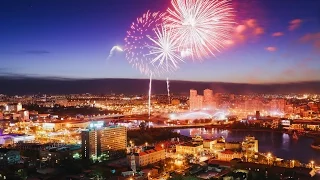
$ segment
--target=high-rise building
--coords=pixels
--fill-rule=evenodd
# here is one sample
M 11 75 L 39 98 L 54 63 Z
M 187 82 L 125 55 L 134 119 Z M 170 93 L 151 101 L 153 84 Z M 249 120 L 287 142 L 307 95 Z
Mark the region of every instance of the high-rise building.
M 198 105 L 198 100 L 197 95 L 198 97 L 197 92 L 197 90 L 191 89 L 190 91 L 189 104 L 190 110 L 193 110 L 198 108 L 197 105 L 198 107 L 197 103 Z
M 215 99 L 213 93 L 213 91 L 209 89 L 205 89 L 204 91 L 204 95 L 198 95 L 196 90 L 191 89 L 190 92 L 189 102 L 189 106 L 191 111 L 194 110 L 199 110 L 203 108 L 215 108 L 216 106 L 216 102 L 213 100 Z
M 213 108 L 214 99 L 213 92 L 213 91 L 209 89 L 205 89 L 204 92 L 203 103 L 204 107 L 209 108 Z
M 125 150 L 127 145 L 127 131 L 126 127 L 120 126 L 113 126 L 111 127 L 104 127 L 96 129 L 88 129 L 84 131 L 83 130 L 81 134 L 82 144 L 82 158 L 86 159 L 99 157 L 103 154 L 105 154 L 109 157 L 112 157 L 113 153 L 118 151 L 121 150 Z
M 196 108 L 194 109 L 199 110 L 203 108 L 203 102 L 204 96 L 200 95 L 197 95 L 196 102 Z

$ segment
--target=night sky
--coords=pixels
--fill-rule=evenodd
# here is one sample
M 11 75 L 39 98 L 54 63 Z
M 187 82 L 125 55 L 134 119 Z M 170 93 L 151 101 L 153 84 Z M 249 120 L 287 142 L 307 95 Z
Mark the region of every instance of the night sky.
M 110 49 L 115 45 L 123 45 L 126 32 L 134 20 L 149 9 L 154 11 L 158 10 L 163 11 L 170 6 L 170 0 L 20 0 L 2 0 L 0 4 L 0 76 L 26 76 L 80 78 L 147 78 L 129 64 L 122 52 L 115 53 L 113 57 L 107 61 Z M 228 47 L 216 56 L 201 62 L 186 61 L 178 71 L 169 75 L 169 79 L 182 80 L 251 83 L 278 83 L 308 81 L 320 81 L 320 0 L 236 0 L 232 2 L 236 12 L 236 23 L 234 36 Z M 157 79 L 164 79 L 167 77 L 161 77 Z

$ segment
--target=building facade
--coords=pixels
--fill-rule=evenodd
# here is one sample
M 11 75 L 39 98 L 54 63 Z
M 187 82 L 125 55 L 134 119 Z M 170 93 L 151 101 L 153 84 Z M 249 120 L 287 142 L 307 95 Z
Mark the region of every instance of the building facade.
M 230 150 L 227 150 L 220 152 L 216 155 L 218 155 L 218 160 L 225 161 L 231 161 L 233 159 L 237 158 L 239 159 L 243 157 L 243 154 L 242 153 Z
M 195 143 L 187 142 L 182 144 L 176 145 L 176 153 L 181 154 L 197 154 L 203 151 L 203 144 L 201 144 Z
M 189 103 L 189 107 L 190 111 L 196 110 L 200 110 L 204 108 L 209 109 L 211 109 L 216 108 L 216 103 L 214 95 L 212 90 L 208 89 L 206 89 L 203 91 L 203 95 L 199 95 L 197 92 L 197 90 L 191 89 L 190 92 Z
M 203 102 L 203 106 L 206 108 L 214 108 L 214 98 L 213 91 L 210 89 L 205 89 L 204 91 Z
M 153 164 L 160 161 L 165 159 L 165 149 L 164 149 L 160 147 L 156 147 L 154 148 L 148 148 L 148 149 L 138 153 L 134 153 L 134 160 L 135 166 L 137 167 L 141 167 L 145 166 L 149 164 Z M 133 161 L 132 155 L 128 155 L 128 159 L 130 162 L 129 164 L 130 164 L 134 163 L 130 161 L 132 161 Z
M 86 159 L 95 158 L 96 158 L 102 155 L 102 154 L 106 154 L 107 156 L 111 157 L 113 152 L 119 151 L 121 150 L 125 150 L 127 145 L 127 131 L 126 127 L 120 126 L 113 126 L 111 127 L 104 127 L 97 129 L 89 129 L 84 131 L 83 130 L 81 134 L 82 146 L 82 158 Z

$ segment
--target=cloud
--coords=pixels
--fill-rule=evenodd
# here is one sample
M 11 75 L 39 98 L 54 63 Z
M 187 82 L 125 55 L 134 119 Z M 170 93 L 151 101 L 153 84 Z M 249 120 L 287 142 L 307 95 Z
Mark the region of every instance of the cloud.
M 238 25 L 236 28 L 236 33 L 242 33 L 248 28 L 244 25 Z
M 274 37 L 279 37 L 284 35 L 284 33 L 280 32 L 276 32 L 271 35 Z
M 228 40 L 223 43 L 227 46 L 231 46 L 234 45 L 238 43 L 242 43 L 250 39 L 252 39 L 260 35 L 264 34 L 264 29 L 260 26 L 259 25 L 256 19 L 249 19 L 245 20 L 236 26 L 235 27 L 233 37 L 229 40 Z
M 25 51 L 22 53 L 29 54 L 48 54 L 51 52 L 44 50 L 27 50 L 29 51 Z
M 320 32 L 316 33 L 309 33 L 300 38 L 300 41 L 305 42 L 316 40 L 319 40 L 320 38 Z
M 287 28 L 291 31 L 292 31 L 300 27 L 302 22 L 302 20 L 300 19 L 295 19 L 289 22 L 289 28 Z
M 316 33 L 309 33 L 305 35 L 300 38 L 300 42 L 305 43 L 312 43 L 314 47 L 317 51 L 320 51 L 320 32 Z
M 264 49 L 270 52 L 274 52 L 278 49 L 276 47 L 270 46 L 268 47 L 267 47 Z
M 256 29 L 255 27 L 254 34 L 256 35 L 260 35 L 264 33 L 264 29 L 261 27 L 257 27 Z
M 246 20 L 246 25 L 251 28 L 255 28 L 257 25 L 257 21 L 254 19 L 250 19 Z

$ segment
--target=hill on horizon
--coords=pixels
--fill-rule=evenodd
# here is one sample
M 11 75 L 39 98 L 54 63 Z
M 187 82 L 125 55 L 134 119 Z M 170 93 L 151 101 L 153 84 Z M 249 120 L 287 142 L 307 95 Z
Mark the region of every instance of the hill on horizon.
M 148 94 L 149 79 L 70 79 L 36 78 L 23 77 L 19 78 L 0 77 L 0 93 L 10 95 L 26 95 L 42 93 L 43 94 L 78 94 L 82 93 L 103 94 L 108 94 L 112 93 L 121 94 Z M 280 84 L 256 84 L 234 83 L 212 82 L 179 81 L 173 80 L 170 83 L 170 92 L 176 94 L 189 94 L 189 89 L 195 89 L 199 91 L 199 94 L 202 94 L 203 90 L 208 88 L 213 90 L 215 92 L 223 93 L 246 94 L 253 93 L 278 94 L 301 93 L 320 93 L 320 81 L 310 82 L 303 82 Z M 152 80 L 152 94 L 167 94 L 166 80 Z

